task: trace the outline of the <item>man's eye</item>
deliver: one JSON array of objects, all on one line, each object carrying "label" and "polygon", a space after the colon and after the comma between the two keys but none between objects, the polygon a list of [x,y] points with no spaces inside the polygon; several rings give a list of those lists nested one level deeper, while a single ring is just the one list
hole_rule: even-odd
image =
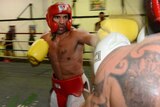
[{"label": "man's eye", "polygon": [[68,16],[64,16],[64,19],[68,19]]},{"label": "man's eye", "polygon": [[59,16],[54,16],[54,19],[59,19]]}]

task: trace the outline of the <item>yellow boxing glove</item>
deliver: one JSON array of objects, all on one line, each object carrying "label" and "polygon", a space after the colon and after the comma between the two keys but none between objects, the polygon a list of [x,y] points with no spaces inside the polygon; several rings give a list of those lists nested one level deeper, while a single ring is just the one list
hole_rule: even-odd
[{"label": "yellow boxing glove", "polygon": [[[101,22],[101,29],[105,31],[106,33],[117,32],[122,34],[126,36],[130,41],[131,42],[135,41],[138,35],[138,24],[135,20],[124,18],[109,18]],[[99,31],[99,33],[104,34],[102,31]]]},{"label": "yellow boxing glove", "polygon": [[47,55],[49,46],[47,42],[43,39],[39,39],[37,40],[33,43],[28,51],[27,56],[31,64],[36,65],[37,65],[41,62],[43,61],[46,56]]}]

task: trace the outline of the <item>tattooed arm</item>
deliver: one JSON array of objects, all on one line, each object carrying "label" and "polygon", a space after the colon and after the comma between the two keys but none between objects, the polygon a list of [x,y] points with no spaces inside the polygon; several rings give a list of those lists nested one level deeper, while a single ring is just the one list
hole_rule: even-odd
[{"label": "tattooed arm", "polygon": [[142,42],[138,44],[134,44],[127,46],[121,47],[116,49],[104,59],[99,68],[96,74],[95,83],[95,89],[91,95],[88,98],[85,104],[84,103],[84,107],[159,107],[160,103],[160,34],[153,34],[155,35],[147,38]]}]

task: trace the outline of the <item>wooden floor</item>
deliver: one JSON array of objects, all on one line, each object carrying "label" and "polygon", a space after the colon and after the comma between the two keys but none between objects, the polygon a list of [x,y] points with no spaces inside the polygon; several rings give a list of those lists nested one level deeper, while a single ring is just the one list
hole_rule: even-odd
[{"label": "wooden floor", "polygon": [[[49,91],[51,87],[51,76],[52,70],[50,64],[41,64],[40,66],[36,67],[32,67],[29,63],[25,62],[0,62],[0,107],[49,107]],[[84,66],[84,70],[86,74],[90,81],[90,67],[88,66]]]}]

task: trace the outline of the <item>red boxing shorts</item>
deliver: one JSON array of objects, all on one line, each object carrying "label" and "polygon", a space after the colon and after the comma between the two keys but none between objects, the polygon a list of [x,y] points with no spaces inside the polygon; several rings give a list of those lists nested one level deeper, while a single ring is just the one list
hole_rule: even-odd
[{"label": "red boxing shorts", "polygon": [[58,80],[54,78],[54,75],[52,78],[52,90],[54,90],[57,96],[57,100],[58,104],[59,107],[66,107],[66,106],[68,95],[73,95],[77,97],[81,96],[82,93],[84,88],[83,84],[82,75],[77,75],[79,76],[76,76],[72,78],[64,80]]}]

